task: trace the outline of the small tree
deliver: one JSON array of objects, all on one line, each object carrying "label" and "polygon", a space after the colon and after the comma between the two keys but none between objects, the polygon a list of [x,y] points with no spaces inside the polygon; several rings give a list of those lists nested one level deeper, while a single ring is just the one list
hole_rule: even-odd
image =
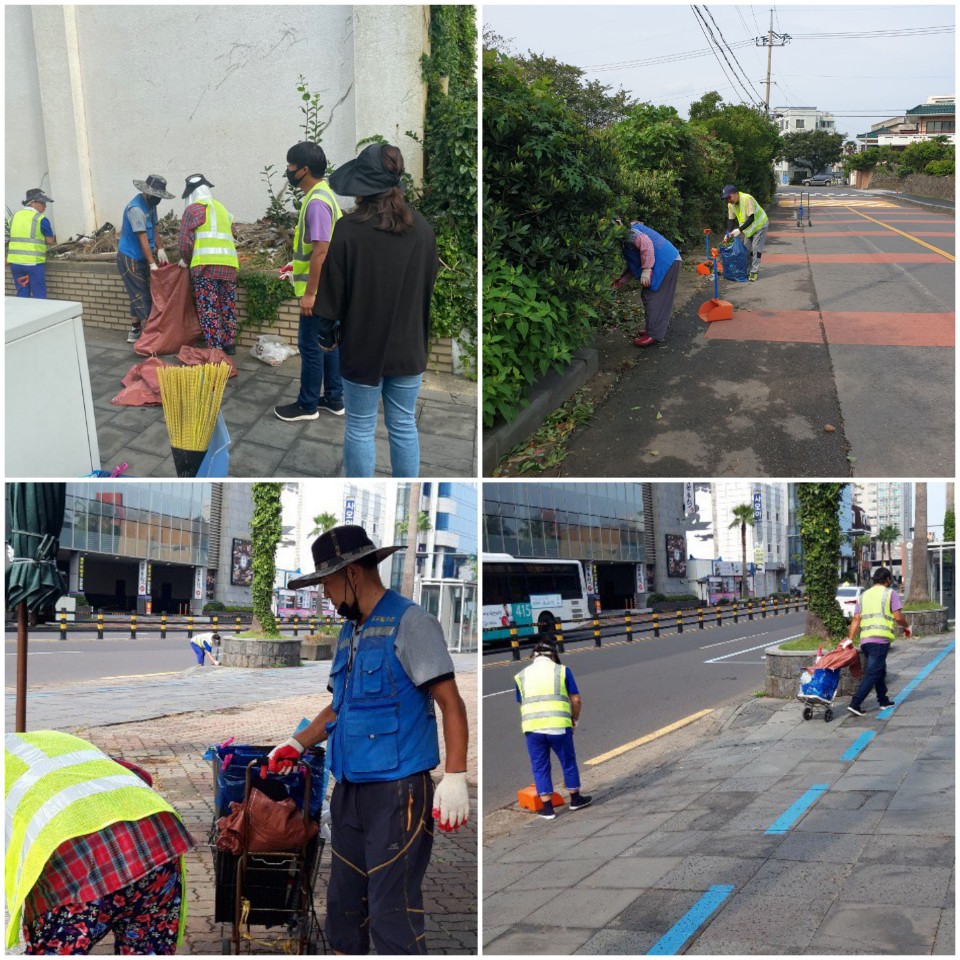
[{"label": "small tree", "polygon": [[746,598],[747,553],[746,548],[746,528],[755,525],[754,508],[749,504],[742,504],[733,508],[732,512],[734,519],[729,526],[729,530],[740,526],[741,538],[742,567],[741,586],[741,597]]},{"label": "small tree", "polygon": [[865,535],[858,535],[853,540],[852,545],[856,558],[858,579],[862,584],[867,578],[868,569],[865,560],[866,551],[870,548],[872,542],[870,537]]},{"label": "small tree", "polygon": [[804,579],[809,600],[805,633],[827,641],[840,640],[846,634],[846,620],[836,600],[836,593],[839,579],[838,570],[841,542],[839,510],[843,487],[841,483],[802,483],[797,485],[800,531],[804,565]]},{"label": "small tree", "polygon": [[927,514],[927,483],[915,483],[915,522],[912,542],[911,575],[909,593],[905,601],[909,603],[922,603],[930,601],[927,562],[928,525]]},{"label": "small tree", "polygon": [[337,517],[333,514],[325,512],[312,518],[314,526],[310,532],[309,536],[320,536],[337,525],[338,521]]},{"label": "small tree", "polygon": [[785,160],[796,166],[808,169],[811,176],[840,161],[843,156],[843,135],[819,130],[807,131],[803,130],[782,135],[779,159]]},{"label": "small tree", "polygon": [[273,595],[276,576],[276,550],[282,536],[281,484],[275,482],[253,483],[252,494],[254,506],[251,522],[251,559],[253,567],[252,598],[253,613],[252,632],[262,637],[271,639],[280,637],[273,611]]}]

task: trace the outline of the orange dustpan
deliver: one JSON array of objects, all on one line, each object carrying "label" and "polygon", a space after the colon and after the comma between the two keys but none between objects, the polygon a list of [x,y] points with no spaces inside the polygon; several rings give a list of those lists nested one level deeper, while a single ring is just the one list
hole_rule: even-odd
[{"label": "orange dustpan", "polygon": [[715,249],[713,264],[715,295],[713,299],[704,302],[698,310],[698,314],[703,321],[708,322],[733,319],[733,305],[730,301],[719,299],[719,292],[717,262]]}]

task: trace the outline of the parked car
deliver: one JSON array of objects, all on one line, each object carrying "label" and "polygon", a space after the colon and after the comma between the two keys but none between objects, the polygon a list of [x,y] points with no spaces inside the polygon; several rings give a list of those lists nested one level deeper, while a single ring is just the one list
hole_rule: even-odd
[{"label": "parked car", "polygon": [[842,584],[837,590],[836,599],[845,617],[849,620],[854,615],[855,607],[863,592],[863,587],[846,584]]},{"label": "parked car", "polygon": [[840,182],[840,178],[832,174],[820,174],[802,180],[802,185],[814,186],[829,186]]}]

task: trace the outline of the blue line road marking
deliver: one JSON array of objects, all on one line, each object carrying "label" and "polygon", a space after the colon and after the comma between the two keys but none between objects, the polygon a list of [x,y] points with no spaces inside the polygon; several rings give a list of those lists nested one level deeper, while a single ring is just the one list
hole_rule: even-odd
[{"label": "blue line road marking", "polygon": [[734,889],[735,885],[713,885],[674,926],[648,951],[648,955],[676,955],[686,942],[697,930],[718,908]]},{"label": "blue line road marking", "polygon": [[872,739],[876,737],[876,731],[866,731],[855,741],[841,757],[842,761],[853,761],[861,751],[869,744]]},{"label": "blue line road marking", "polygon": [[901,705],[908,695],[919,686],[922,681],[952,652],[955,646],[955,641],[951,641],[951,643],[916,675],[900,692],[894,699],[894,706],[885,708],[879,711],[877,715],[878,719],[888,719],[897,707]]},{"label": "blue line road marking", "polygon": [[788,830],[829,788],[829,784],[818,784],[809,789],[776,820],[764,833],[770,835],[785,834]]}]

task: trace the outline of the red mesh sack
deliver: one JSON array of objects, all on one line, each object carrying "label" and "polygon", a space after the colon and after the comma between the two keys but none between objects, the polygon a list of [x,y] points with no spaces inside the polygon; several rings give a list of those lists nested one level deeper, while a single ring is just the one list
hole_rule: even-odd
[{"label": "red mesh sack", "polygon": [[156,354],[176,354],[183,345],[191,344],[203,336],[197,315],[189,271],[172,264],[160,265],[157,271],[150,271],[152,310],[134,347],[136,352],[145,356]]},{"label": "red mesh sack", "polygon": [[238,373],[233,357],[226,355],[220,348],[184,346],[177,355],[177,359],[187,366],[203,364],[216,364],[224,361],[231,369],[228,380],[236,377]]},{"label": "red mesh sack", "polygon": [[115,405],[140,406],[161,404],[157,371],[159,367],[170,366],[158,357],[154,356],[131,367],[121,381],[124,388],[111,402]]}]

